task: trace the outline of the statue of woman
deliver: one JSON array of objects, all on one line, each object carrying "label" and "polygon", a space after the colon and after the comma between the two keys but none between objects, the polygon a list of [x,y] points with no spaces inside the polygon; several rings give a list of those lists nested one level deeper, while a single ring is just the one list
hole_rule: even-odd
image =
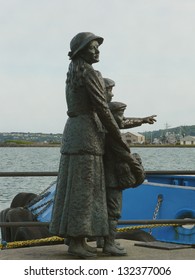
[{"label": "statue of woman", "polygon": [[104,39],[89,32],[83,32],[78,34],[71,40],[69,56],[71,60],[67,74],[66,85],[66,98],[69,118],[66,123],[63,135],[61,150],[61,155],[55,200],[50,228],[51,233],[57,235],[70,239],[68,252],[79,257],[89,257],[94,256],[94,252],[92,248],[85,243],[85,237],[91,238],[108,235],[108,220],[103,159],[105,139],[105,131],[108,131],[117,142],[125,149],[129,152],[129,149],[123,141],[118,126],[111,113],[105,98],[105,84],[100,72],[94,70],[92,64],[99,62],[99,47]]}]

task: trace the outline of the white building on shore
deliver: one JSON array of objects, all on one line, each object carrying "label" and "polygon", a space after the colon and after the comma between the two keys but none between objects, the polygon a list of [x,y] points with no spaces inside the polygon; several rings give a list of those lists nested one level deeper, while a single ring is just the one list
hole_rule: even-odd
[{"label": "white building on shore", "polygon": [[138,133],[134,132],[125,132],[127,133],[123,133],[122,136],[123,138],[129,145],[134,144],[144,144],[145,142],[145,136],[142,135]]},{"label": "white building on shore", "polygon": [[180,139],[180,145],[195,145],[195,136],[191,136],[189,135],[187,136],[186,136]]}]

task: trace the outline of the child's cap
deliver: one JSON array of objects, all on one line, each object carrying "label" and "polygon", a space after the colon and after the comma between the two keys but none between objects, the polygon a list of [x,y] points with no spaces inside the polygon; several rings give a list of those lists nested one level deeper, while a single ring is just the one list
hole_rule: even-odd
[{"label": "child's cap", "polygon": [[115,82],[112,80],[108,78],[103,78],[104,80],[105,86],[106,88],[110,87],[114,87],[115,86]]},{"label": "child's cap", "polygon": [[125,110],[127,106],[127,105],[121,102],[109,102],[108,104],[111,111],[112,112],[120,111],[121,110]]}]

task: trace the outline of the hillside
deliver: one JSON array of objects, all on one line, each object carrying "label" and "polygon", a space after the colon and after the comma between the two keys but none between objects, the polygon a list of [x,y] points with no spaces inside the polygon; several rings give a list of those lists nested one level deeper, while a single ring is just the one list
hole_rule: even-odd
[{"label": "hillside", "polygon": [[141,134],[145,135],[146,139],[150,139],[151,137],[151,133],[153,139],[156,138],[160,139],[164,138],[167,134],[173,134],[177,137],[180,138],[188,135],[195,136],[195,125],[191,125],[193,126],[181,126],[173,128],[164,129],[152,131],[144,132],[138,132]]},{"label": "hillside", "polygon": [[0,144],[2,145],[4,144],[9,146],[18,145],[34,145],[34,143],[41,145],[44,144],[61,144],[62,134],[58,134],[48,133],[50,134],[44,133],[33,133],[27,132],[29,133],[19,132],[12,132],[10,133],[0,133]]}]

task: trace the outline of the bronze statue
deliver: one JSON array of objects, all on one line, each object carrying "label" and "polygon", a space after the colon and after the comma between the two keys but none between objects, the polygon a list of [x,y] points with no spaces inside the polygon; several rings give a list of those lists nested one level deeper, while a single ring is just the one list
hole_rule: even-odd
[{"label": "bronze statue", "polygon": [[105,88],[104,81],[100,72],[94,70],[92,64],[99,62],[99,47],[103,42],[103,38],[95,35],[89,32],[81,32],[71,39],[69,56],[71,60],[67,74],[66,85],[66,98],[68,109],[67,113],[69,117],[66,123],[63,135],[58,179],[50,229],[51,233],[65,237],[69,239],[68,253],[81,257],[86,258],[95,256],[94,248],[87,245],[85,241],[86,237],[108,236],[108,220],[103,159],[104,151],[105,133],[107,130],[123,149],[129,151],[128,147],[123,141],[117,124],[113,117],[105,98]]},{"label": "bronze statue", "polygon": [[[113,255],[117,255],[121,256],[126,254],[126,250],[117,242],[115,240],[117,224],[121,214],[122,202],[122,190],[126,188],[135,187],[139,186],[144,180],[145,175],[140,156],[137,154],[131,154],[129,149],[128,152],[121,147],[112,137],[108,132],[106,135],[106,150],[104,158],[105,175],[106,183],[106,192],[108,213],[109,235],[103,239],[101,238],[97,238],[97,247],[102,247],[105,253],[109,253]],[[114,81],[108,78],[104,78],[106,99],[109,105],[109,107],[120,129],[121,128],[129,128],[139,126],[145,123],[153,124],[156,120],[155,119],[156,115],[151,116],[143,118],[124,118],[124,112],[127,106],[126,104],[119,102],[111,102],[113,96],[112,89],[115,85]]]},{"label": "bronze statue", "polygon": [[[156,123],[156,118],[155,120],[156,115],[152,115],[147,117],[141,118],[136,118],[128,117],[124,117],[123,120],[120,125],[120,129],[126,129],[135,127],[140,126],[143,124],[154,124],[155,121]],[[108,78],[104,78],[105,86],[106,99],[108,103],[112,101],[113,95],[114,97],[112,90],[115,85],[115,83],[112,79]]]},{"label": "bronze statue", "polygon": [[[108,133],[106,134],[104,164],[105,168],[106,190],[107,203],[108,213],[109,235],[104,238],[103,252],[121,256],[126,254],[126,250],[117,242],[115,241],[116,231],[118,221],[121,216],[122,200],[122,190],[126,188],[133,188],[138,186],[143,183],[145,178],[145,174],[144,169],[141,162],[141,159],[138,154],[132,154],[121,147],[115,139]],[[119,127],[121,126],[124,118],[124,112],[126,108],[126,104],[119,102],[109,102],[109,106],[112,113]],[[101,248],[101,240],[97,238],[97,246]]]}]

